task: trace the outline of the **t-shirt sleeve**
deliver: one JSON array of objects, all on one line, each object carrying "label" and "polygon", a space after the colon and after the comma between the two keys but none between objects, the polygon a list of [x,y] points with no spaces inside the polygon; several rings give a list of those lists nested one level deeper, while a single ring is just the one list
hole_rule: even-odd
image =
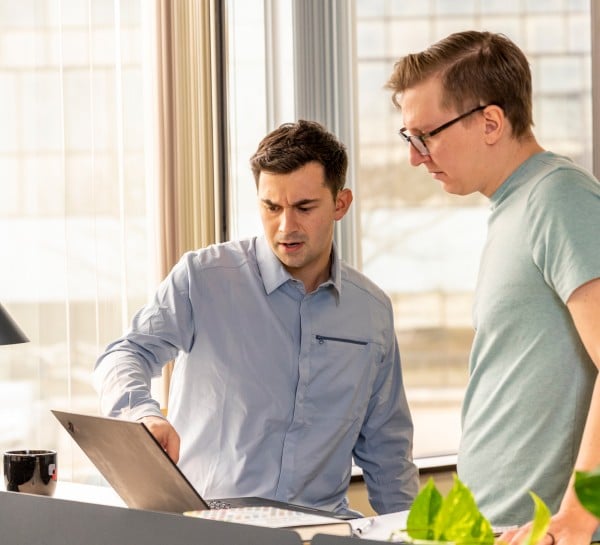
[{"label": "t-shirt sleeve", "polygon": [[529,239],[533,259],[547,283],[553,288],[560,298],[565,304],[576,289],[591,280],[600,277],[600,183],[582,170],[574,168],[555,170],[535,185],[530,194],[528,201]]}]

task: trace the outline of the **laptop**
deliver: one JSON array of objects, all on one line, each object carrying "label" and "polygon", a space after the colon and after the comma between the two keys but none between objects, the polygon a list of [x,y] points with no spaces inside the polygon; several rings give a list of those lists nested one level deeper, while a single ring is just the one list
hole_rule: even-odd
[{"label": "laptop", "polygon": [[129,508],[178,513],[189,511],[235,507],[272,507],[342,519],[350,519],[355,517],[337,514],[332,512],[259,497],[230,498],[209,500],[202,498],[143,423],[115,418],[52,410],[53,414]]}]

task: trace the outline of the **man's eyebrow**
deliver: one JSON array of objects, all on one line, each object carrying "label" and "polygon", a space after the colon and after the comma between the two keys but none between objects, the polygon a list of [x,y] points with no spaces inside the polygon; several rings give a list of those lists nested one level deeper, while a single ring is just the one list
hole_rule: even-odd
[{"label": "man's eyebrow", "polygon": [[[291,204],[292,207],[297,207],[304,206],[317,203],[321,200],[317,198],[313,199],[302,199]],[[267,198],[264,198],[260,201],[269,206],[281,206],[277,203],[274,203],[274,202]]]}]

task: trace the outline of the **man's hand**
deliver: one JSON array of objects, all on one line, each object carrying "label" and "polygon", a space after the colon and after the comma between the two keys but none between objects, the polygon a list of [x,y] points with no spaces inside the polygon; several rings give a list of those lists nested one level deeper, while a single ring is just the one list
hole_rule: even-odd
[{"label": "man's hand", "polygon": [[[560,512],[552,517],[548,530],[545,536],[539,541],[539,545],[589,545],[591,541],[593,531],[595,527],[593,517],[587,516],[585,522]],[[531,526],[531,522],[519,528],[507,531],[498,539],[496,543],[505,543],[509,545],[518,545],[525,542],[525,538]]]},{"label": "man's hand", "polygon": [[167,419],[156,416],[147,416],[149,417],[144,417],[140,420],[149,430],[174,462],[177,463],[179,458],[180,438],[177,432]]}]

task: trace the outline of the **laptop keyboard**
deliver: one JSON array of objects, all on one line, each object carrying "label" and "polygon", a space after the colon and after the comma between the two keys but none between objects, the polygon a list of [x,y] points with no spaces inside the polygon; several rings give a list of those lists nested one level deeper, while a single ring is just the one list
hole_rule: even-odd
[{"label": "laptop keyboard", "polygon": [[231,504],[224,501],[218,500],[208,500],[207,503],[210,509],[227,509],[231,508]]}]

